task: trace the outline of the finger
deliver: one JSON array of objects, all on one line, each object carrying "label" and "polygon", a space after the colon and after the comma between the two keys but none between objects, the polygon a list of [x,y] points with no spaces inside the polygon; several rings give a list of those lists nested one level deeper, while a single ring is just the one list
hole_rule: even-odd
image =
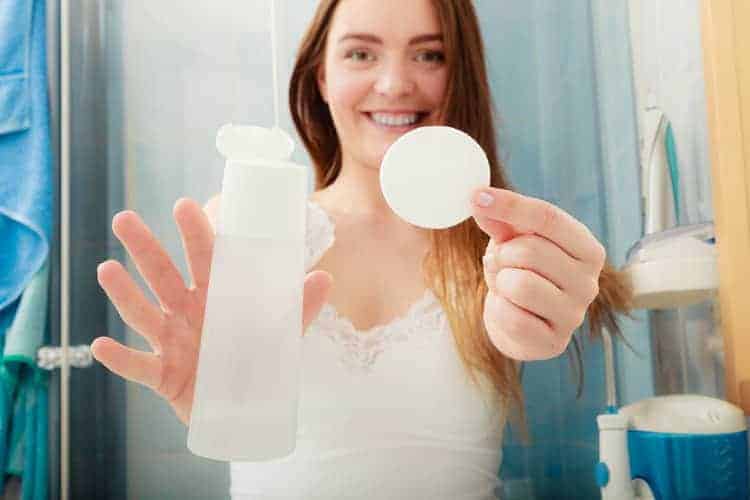
[{"label": "finger", "polygon": [[499,268],[507,267],[530,270],[548,280],[569,296],[581,299],[583,301],[590,301],[597,293],[597,286],[587,269],[582,269],[581,263],[572,258],[553,242],[541,236],[524,234],[498,245],[494,255],[495,265]]},{"label": "finger", "polygon": [[571,301],[563,292],[548,280],[531,271],[513,268],[502,268],[498,273],[496,283],[497,294],[505,298],[517,306],[537,316],[548,325],[553,331],[566,332],[572,329],[573,325],[579,314],[586,312],[576,310]]},{"label": "finger", "polygon": [[178,270],[162,246],[136,213],[131,211],[125,211],[117,214],[113,219],[113,232],[124,245],[139,271],[160,302],[163,308],[168,311],[179,310],[187,293],[184,282]]},{"label": "finger", "polygon": [[501,243],[513,238],[517,233],[512,226],[502,221],[479,215],[474,215],[474,218],[478,226],[494,240],[499,243]]},{"label": "finger", "polygon": [[512,303],[503,297],[495,294],[488,294],[485,300],[484,319],[490,339],[499,350],[511,358],[521,360],[533,360],[554,358],[564,352],[569,337],[557,334],[542,320]]},{"label": "finger", "polygon": [[546,201],[522,195],[506,189],[484,188],[477,191],[473,197],[475,214],[504,222],[511,225],[518,233],[536,233],[554,242],[575,259],[597,266],[604,263],[605,251],[585,225],[560,208]]},{"label": "finger", "polygon": [[159,385],[160,380],[161,364],[160,360],[156,355],[136,350],[123,345],[109,337],[101,337],[94,340],[91,346],[92,355],[108,369],[114,373],[126,379],[154,389]]},{"label": "finger", "polygon": [[180,232],[193,285],[199,288],[207,288],[209,280],[210,270],[214,239],[214,234],[211,224],[201,206],[192,199],[182,198],[175,203],[173,213]]},{"label": "finger", "polygon": [[139,287],[120,263],[116,261],[107,261],[97,266],[97,277],[98,281],[123,320],[128,326],[143,336],[149,343],[154,350],[158,350],[159,342],[157,334],[162,320],[161,310],[148,300]]},{"label": "finger", "polygon": [[327,299],[332,283],[332,278],[329,273],[322,271],[315,271],[307,275],[304,285],[303,304],[303,332],[307,327],[316,317]]},{"label": "finger", "polygon": [[500,268],[497,257],[498,246],[493,239],[488,244],[487,248],[483,257],[483,267],[485,280],[489,290],[496,293],[496,280],[497,274]]}]

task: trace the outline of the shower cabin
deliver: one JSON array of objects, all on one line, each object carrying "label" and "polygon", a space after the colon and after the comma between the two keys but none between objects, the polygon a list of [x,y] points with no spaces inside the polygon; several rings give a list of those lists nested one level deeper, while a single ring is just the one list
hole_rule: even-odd
[{"label": "shower cabin", "polygon": [[[228,465],[192,456],[186,448],[187,430],[153,392],[115,377],[87,355],[89,343],[98,336],[110,336],[134,348],[148,350],[146,342],[123,324],[96,281],[96,264],[114,258],[138,275],[110,228],[113,215],[124,209],[137,210],[187,276],[179,235],[170,212],[176,199],[186,195],[202,203],[220,190],[223,161],[213,145],[218,127],[229,122],[271,126],[274,117],[268,1],[47,0],[47,40],[57,214],[51,278],[50,345],[57,360],[50,382],[49,498],[75,499],[229,498]],[[682,224],[713,219],[702,68],[699,0],[680,12],[687,24],[680,30],[667,20],[666,9],[606,0],[528,1],[475,2],[482,19],[491,81],[499,118],[501,155],[513,184],[522,192],[552,201],[582,220],[607,247],[610,260],[622,266],[627,248],[641,237],[639,112],[649,94],[658,101],[671,92],[658,68],[675,49],[688,52],[690,83],[677,88],[680,97],[659,104],[683,110],[673,120],[681,125],[694,121],[700,125],[677,133],[685,191]],[[529,364],[523,376],[531,443],[509,431],[501,474],[510,498],[599,498],[591,469],[597,458],[595,417],[605,406],[603,355],[600,342],[584,340],[581,356],[585,367],[583,394],[576,396],[577,375],[566,358]],[[711,321],[716,303],[706,303],[686,311],[665,312],[654,316],[639,310],[622,324],[633,350],[618,344],[616,358],[621,402],[669,392],[692,392],[724,397],[722,344]],[[281,97],[285,95],[295,48],[316,6],[316,0],[280,0],[277,19]],[[654,20],[657,16],[682,42],[681,47],[667,45]],[[280,125],[289,132],[295,130],[284,105]],[[309,164],[309,159],[298,146],[293,161]],[[679,107],[681,97],[695,104],[686,111]]]}]

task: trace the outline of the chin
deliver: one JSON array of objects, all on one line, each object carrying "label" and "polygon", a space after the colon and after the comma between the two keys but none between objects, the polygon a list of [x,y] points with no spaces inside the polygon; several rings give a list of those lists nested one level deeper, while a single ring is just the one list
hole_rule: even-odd
[{"label": "chin", "polygon": [[365,151],[362,151],[362,154],[358,158],[359,163],[369,168],[379,169],[388,150],[403,134],[395,137],[391,140],[382,141],[377,141],[377,145],[374,144],[370,147],[365,147]]},{"label": "chin", "polygon": [[392,143],[383,146],[377,149],[373,148],[367,151],[364,151],[363,154],[358,157],[358,162],[365,167],[369,169],[379,169],[381,165],[386,152]]},{"label": "chin", "polygon": [[373,152],[370,157],[376,164],[379,169],[386,154],[389,149],[401,136],[400,136],[393,139],[382,144],[379,149]]},{"label": "chin", "polygon": [[383,150],[381,154],[374,155],[371,162],[368,163],[373,166],[371,167],[379,170],[381,166],[386,152],[388,148],[383,149]]},{"label": "chin", "polygon": [[379,159],[374,160],[365,162],[364,165],[369,169],[378,170],[381,168],[382,162],[382,158],[384,157],[380,157]]}]

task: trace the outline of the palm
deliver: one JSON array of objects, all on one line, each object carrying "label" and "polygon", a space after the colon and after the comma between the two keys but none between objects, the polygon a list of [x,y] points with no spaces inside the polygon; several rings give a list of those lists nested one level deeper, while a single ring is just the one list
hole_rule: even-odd
[{"label": "palm", "polygon": [[161,341],[159,346],[160,372],[159,383],[154,389],[159,395],[169,402],[175,412],[185,423],[188,419],[194,391],[204,312],[206,300],[206,292],[204,288],[193,287],[188,291],[183,309],[172,314],[164,314],[159,337]]},{"label": "palm", "polygon": [[[177,415],[184,423],[188,423],[192,404],[214,237],[211,223],[195,201],[185,199],[177,202],[173,212],[180,231],[193,284],[187,287],[173,262],[142,220],[133,212],[122,212],[113,218],[113,231],[126,248],[137,268],[159,301],[159,306],[149,301],[122,265],[115,261],[109,261],[99,265],[97,278],[125,323],[147,340],[153,352],[138,351],[105,337],[97,339],[92,345],[93,356],[112,371],[126,379],[149,387],[170,403]],[[317,272],[309,274],[305,282],[303,304],[303,329],[314,318],[322,305],[330,285],[330,277],[327,273]]]}]

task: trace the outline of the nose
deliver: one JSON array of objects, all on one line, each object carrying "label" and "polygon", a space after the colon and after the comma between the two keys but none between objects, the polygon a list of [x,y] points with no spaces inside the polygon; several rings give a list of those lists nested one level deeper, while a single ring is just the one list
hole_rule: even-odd
[{"label": "nose", "polygon": [[415,86],[414,80],[409,71],[408,65],[401,61],[393,61],[383,65],[375,85],[376,92],[387,97],[399,97],[410,94],[415,90]]}]

